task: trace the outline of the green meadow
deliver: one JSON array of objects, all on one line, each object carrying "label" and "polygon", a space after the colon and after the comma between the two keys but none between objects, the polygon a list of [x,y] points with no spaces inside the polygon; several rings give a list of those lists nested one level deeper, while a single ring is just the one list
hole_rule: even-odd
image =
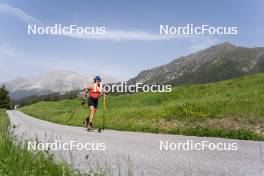
[{"label": "green meadow", "polygon": [[[140,93],[111,96],[106,96],[106,110],[105,115],[102,110],[102,102],[100,101],[99,107],[94,124],[95,127],[102,127],[103,116],[105,116],[106,128],[111,129],[129,131],[135,131],[157,133],[164,133],[188,135],[201,136],[210,136],[228,138],[233,138],[247,140],[264,140],[264,74],[256,74],[254,75],[246,76],[235,79],[224,81],[206,84],[186,85],[173,88],[171,92],[165,93],[146,93],[142,92]],[[27,114],[37,118],[61,124],[76,126],[82,126],[85,119],[88,113],[87,107],[82,107],[80,99],[64,100],[56,102],[39,102],[19,109]]]}]

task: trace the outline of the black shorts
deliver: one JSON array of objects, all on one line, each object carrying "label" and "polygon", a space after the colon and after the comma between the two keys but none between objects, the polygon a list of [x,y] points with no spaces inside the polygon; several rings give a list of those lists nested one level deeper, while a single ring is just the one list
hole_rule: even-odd
[{"label": "black shorts", "polygon": [[88,102],[87,100],[89,108],[90,106],[94,106],[94,108],[97,108],[98,106],[98,99],[96,99],[92,97],[89,96],[88,98]]}]

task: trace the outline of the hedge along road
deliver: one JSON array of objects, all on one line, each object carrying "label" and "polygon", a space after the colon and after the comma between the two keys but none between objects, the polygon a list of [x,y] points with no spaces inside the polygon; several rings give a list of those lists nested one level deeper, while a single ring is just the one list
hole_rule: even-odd
[{"label": "hedge along road", "polygon": [[[133,132],[125,132],[110,130],[106,130],[101,133],[95,132],[87,132],[85,128],[61,125],[37,119],[24,114],[17,110],[7,111],[9,116],[11,125],[15,126],[14,133],[17,137],[26,140],[34,140],[46,144],[61,140],[63,144],[75,141],[89,147],[93,147],[94,150],[78,150],[74,146],[71,151],[63,150],[58,150],[50,151],[54,155],[56,160],[64,160],[75,168],[85,172],[99,168],[107,170],[107,175],[130,175],[159,176],[161,175],[176,176],[188,175],[197,176],[239,175],[249,176],[256,175],[264,176],[264,143],[262,142],[203,137],[184,136],[176,135],[156,134]],[[237,150],[222,151],[205,149],[206,150],[185,150],[178,144],[189,142],[196,144],[200,144],[204,141],[209,141],[205,144],[212,143],[216,144],[223,143],[227,144],[235,143],[234,150],[237,146]],[[171,150],[160,150],[160,142],[166,143],[170,144]],[[175,143],[181,149],[175,150]],[[162,145],[162,149],[164,149],[166,145]],[[97,144],[102,146],[96,146],[92,144]]]}]

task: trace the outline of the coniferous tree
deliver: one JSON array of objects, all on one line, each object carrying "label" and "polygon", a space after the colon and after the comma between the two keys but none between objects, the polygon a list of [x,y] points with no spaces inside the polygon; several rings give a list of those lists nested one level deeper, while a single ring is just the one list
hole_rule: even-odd
[{"label": "coniferous tree", "polygon": [[9,93],[5,86],[3,85],[4,86],[0,86],[0,108],[9,109],[11,108],[11,104],[10,100]]}]

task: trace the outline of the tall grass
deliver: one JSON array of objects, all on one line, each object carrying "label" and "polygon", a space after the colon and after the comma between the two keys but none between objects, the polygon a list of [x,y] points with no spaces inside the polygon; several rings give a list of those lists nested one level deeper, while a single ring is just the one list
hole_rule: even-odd
[{"label": "tall grass", "polygon": [[[58,161],[55,162],[53,156],[48,153],[44,152],[36,152],[32,153],[25,148],[21,142],[17,141],[17,139],[13,137],[12,132],[10,135],[10,131],[8,127],[9,123],[5,110],[0,109],[0,176],[30,176],[28,175],[36,176],[69,176],[92,175],[102,175],[100,174],[87,174],[81,173],[77,170],[71,168],[70,166],[63,162],[58,163]],[[16,141],[16,144],[13,142]]]},{"label": "tall grass", "polygon": [[[247,76],[236,79],[207,84],[194,85],[190,85],[173,88],[172,92],[164,93],[138,93],[131,95],[107,96],[107,110],[105,116],[108,128],[120,130],[139,131],[159,133],[166,133],[181,134],[201,136],[215,136],[231,138],[260,140],[263,139],[264,129],[264,74],[258,74]],[[35,117],[54,122],[68,125],[81,126],[88,113],[87,107],[82,108],[80,105],[80,100],[65,100],[58,102],[41,102],[28,106],[22,108],[21,110],[26,113]],[[99,107],[94,124],[98,127],[102,126],[103,113],[102,108]]]}]

